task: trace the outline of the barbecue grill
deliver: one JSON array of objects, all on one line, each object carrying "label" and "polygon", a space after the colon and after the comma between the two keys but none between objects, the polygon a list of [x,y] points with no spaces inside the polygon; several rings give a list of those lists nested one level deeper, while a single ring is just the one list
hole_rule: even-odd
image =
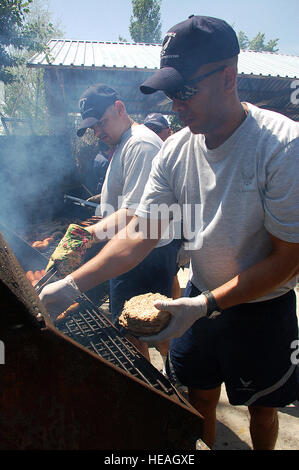
[{"label": "barbecue grill", "polygon": [[137,378],[156,389],[165,393],[169,396],[176,396],[180,401],[181,398],[168,380],[161,374],[156,369],[150,362],[146,360],[128,340],[122,336],[101,310],[97,308],[86,296],[79,299],[80,310],[66,318],[55,323],[56,327],[63,333],[97,354],[102,358],[117,366],[127,373]]},{"label": "barbecue grill", "polygon": [[182,449],[195,450],[197,440],[201,438],[203,419],[167,379],[139,353],[132,343],[122,336],[99,307],[85,295],[78,298],[79,310],[62,321],[53,323],[8,243],[0,232],[0,296],[1,300],[0,329],[0,339],[5,346],[5,364],[1,365],[0,388],[0,450],[25,449],[115,449],[120,450],[137,449]]}]

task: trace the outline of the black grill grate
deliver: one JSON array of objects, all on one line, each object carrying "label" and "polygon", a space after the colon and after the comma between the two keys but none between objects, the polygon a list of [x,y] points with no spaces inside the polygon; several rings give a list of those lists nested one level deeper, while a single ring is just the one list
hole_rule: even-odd
[{"label": "black grill grate", "polygon": [[134,346],[131,342],[127,340],[94,304],[85,296],[78,299],[80,306],[79,310],[63,320],[58,321],[54,324],[60,331],[80,344],[99,355],[102,359],[106,360],[142,381],[160,391],[165,393],[170,396],[177,392],[167,378],[156,369]]}]

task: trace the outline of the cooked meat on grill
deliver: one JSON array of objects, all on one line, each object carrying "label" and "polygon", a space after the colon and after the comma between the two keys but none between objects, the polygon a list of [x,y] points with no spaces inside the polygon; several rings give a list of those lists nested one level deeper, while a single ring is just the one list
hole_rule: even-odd
[{"label": "cooked meat on grill", "polygon": [[76,302],[73,304],[60,314],[57,316],[56,320],[60,320],[64,319],[67,315],[74,313],[79,307],[79,303]]},{"label": "cooked meat on grill", "polygon": [[43,241],[39,240],[34,242],[30,245],[33,247],[38,247],[42,242]]},{"label": "cooked meat on grill", "polygon": [[33,271],[27,271],[26,273],[26,277],[28,278],[31,283],[35,280],[34,276]]},{"label": "cooked meat on grill", "polygon": [[27,271],[26,273],[26,276],[34,287],[38,282],[46,273],[45,269],[40,271],[34,271],[36,272],[31,271]]},{"label": "cooked meat on grill", "polygon": [[43,240],[38,240],[32,243],[31,247],[37,248],[41,250],[47,249],[49,245],[50,244],[54,241],[54,237],[52,236],[53,237],[48,237]]},{"label": "cooked meat on grill", "polygon": [[172,300],[158,293],[148,293],[146,294],[138,295],[125,302],[124,307],[119,320],[120,325],[127,329],[129,331],[136,335],[152,335],[158,333],[167,326],[171,318],[171,314],[166,311],[159,311],[154,305],[155,300]]}]

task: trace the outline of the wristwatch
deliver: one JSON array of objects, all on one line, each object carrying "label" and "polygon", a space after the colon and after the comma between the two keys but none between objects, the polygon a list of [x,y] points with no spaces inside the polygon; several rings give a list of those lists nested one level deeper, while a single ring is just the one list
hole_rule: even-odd
[{"label": "wristwatch", "polygon": [[217,314],[221,313],[221,309],[219,308],[213,295],[209,290],[202,292],[202,296],[203,294],[207,299],[208,303],[207,304],[207,312],[206,316],[209,318],[214,312],[219,313]]}]

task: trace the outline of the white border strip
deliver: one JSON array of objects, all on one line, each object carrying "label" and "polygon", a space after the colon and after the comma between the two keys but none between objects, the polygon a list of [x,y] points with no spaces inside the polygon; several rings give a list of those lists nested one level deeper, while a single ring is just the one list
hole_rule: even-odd
[{"label": "white border strip", "polygon": [[281,387],[281,386],[285,384],[292,374],[297,366],[296,364],[292,364],[291,366],[284,376],[277,382],[271,386],[254,394],[244,405],[248,406],[255,402],[255,401],[261,397],[269,394]]}]

